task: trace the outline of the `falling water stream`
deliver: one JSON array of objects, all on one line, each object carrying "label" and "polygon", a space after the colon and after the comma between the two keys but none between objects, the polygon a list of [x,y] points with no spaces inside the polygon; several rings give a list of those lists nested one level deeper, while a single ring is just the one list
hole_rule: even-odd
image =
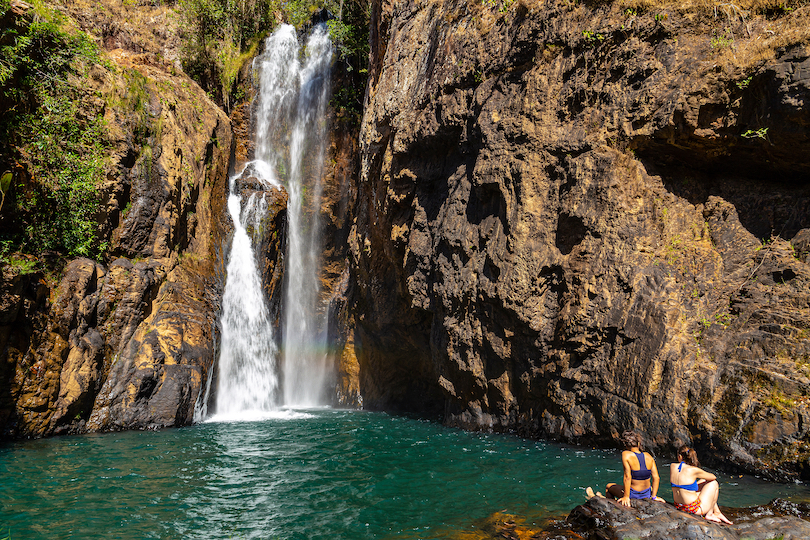
[{"label": "falling water stream", "polygon": [[[255,159],[231,179],[228,207],[235,228],[228,266],[221,321],[222,339],[217,378],[215,419],[250,419],[262,417],[280,406],[312,406],[322,403],[328,373],[317,306],[320,239],[318,219],[326,137],[326,108],[328,100],[332,46],[325,25],[316,26],[308,38],[303,59],[294,26],[282,25],[266,40],[264,53],[255,60],[254,67],[259,82],[256,109]],[[265,231],[261,222],[267,211],[266,196],[282,186],[286,187],[289,196],[283,315],[282,355],[278,349],[257,263],[256,247]]]},{"label": "falling water stream", "polygon": [[300,88],[289,148],[290,161],[288,217],[288,252],[287,256],[283,347],[284,403],[290,406],[308,406],[319,405],[323,402],[328,370],[321,322],[317,316],[320,260],[320,226],[318,219],[321,195],[321,181],[327,137],[325,117],[330,87],[329,77],[332,54],[332,46],[325,26],[318,26],[307,42],[306,62],[300,72]]}]

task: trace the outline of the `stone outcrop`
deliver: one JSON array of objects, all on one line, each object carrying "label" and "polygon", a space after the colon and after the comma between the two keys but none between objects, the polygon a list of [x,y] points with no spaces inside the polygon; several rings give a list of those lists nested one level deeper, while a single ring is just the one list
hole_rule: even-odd
[{"label": "stone outcrop", "polygon": [[594,498],[573,510],[567,518],[567,524],[576,535],[571,537],[593,540],[616,540],[638,538],[654,540],[666,540],[674,538],[689,540],[715,539],[730,540],[746,539],[755,540],[770,540],[777,537],[787,540],[797,540],[810,537],[810,523],[806,519],[808,515],[807,505],[791,503],[784,500],[777,499],[766,505],[756,507],[722,510],[734,525],[721,525],[710,522],[702,518],[679,511],[673,505],[646,500],[632,501],[633,508],[622,507],[618,502],[602,498]]},{"label": "stone outcrop", "polygon": [[379,0],[373,3],[370,81],[361,136],[362,170],[353,209],[345,308],[354,318],[338,391],[361,393],[364,407],[441,415],[446,423],[471,429],[506,430],[529,436],[610,445],[624,428],[641,431],[649,448],[661,451],[686,442],[696,445],[703,460],[781,478],[809,475],[810,273],[807,256],[810,215],[810,95],[809,7],[768,14],[714,10],[672,4],[627,6],[617,4]]},{"label": "stone outcrop", "polygon": [[766,505],[742,508],[723,507],[722,511],[732,521],[734,525],[719,525],[680,511],[671,504],[642,500],[631,500],[631,508],[624,507],[616,501],[600,498],[594,498],[572,510],[568,516],[553,517],[537,525],[521,516],[499,512],[475,523],[475,532],[461,532],[456,535],[460,538],[470,535],[480,539],[583,540],[630,540],[642,538],[651,540],[690,539],[698,540],[707,539],[742,540],[804,539],[810,535],[810,509],[807,504],[791,502],[783,499],[775,499]]},{"label": "stone outcrop", "polygon": [[224,210],[232,136],[229,119],[178,66],[176,23],[168,7],[78,1],[68,4],[64,12],[98,40],[114,70],[99,64],[92,73],[93,90],[109,105],[103,110],[113,151],[104,190],[108,197],[100,217],[110,241],[109,262],[99,263],[85,259],[69,260],[56,283],[42,273],[25,276],[4,275],[0,347],[4,361],[0,374],[2,434],[15,437],[108,430],[189,425],[212,370],[218,340],[217,319],[224,275],[223,252],[229,229]]}]

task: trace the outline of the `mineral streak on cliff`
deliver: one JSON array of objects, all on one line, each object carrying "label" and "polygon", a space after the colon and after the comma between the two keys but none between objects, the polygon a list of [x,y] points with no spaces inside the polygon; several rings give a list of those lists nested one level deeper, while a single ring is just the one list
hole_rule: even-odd
[{"label": "mineral streak on cliff", "polygon": [[442,415],[446,423],[473,429],[513,430],[521,434],[589,444],[609,444],[626,427],[640,430],[653,450],[693,441],[707,458],[774,476],[808,475],[810,351],[810,8],[640,2],[610,3],[438,0],[423,1],[375,0],[372,6],[372,66],[361,136],[362,169],[349,241],[351,252],[346,301],[333,306],[355,315],[354,330],[343,352],[341,394],[361,393],[365,407]]}]

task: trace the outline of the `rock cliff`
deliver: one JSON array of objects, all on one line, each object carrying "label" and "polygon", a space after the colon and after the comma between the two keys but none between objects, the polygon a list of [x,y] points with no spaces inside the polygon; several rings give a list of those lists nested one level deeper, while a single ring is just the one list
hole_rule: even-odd
[{"label": "rock cliff", "polygon": [[[103,264],[86,259],[70,260],[57,278],[40,273],[18,276],[4,267],[0,345],[3,359],[0,404],[4,435],[16,437],[131,428],[139,429],[190,424],[199,398],[212,370],[217,343],[217,316],[223,278],[223,247],[229,229],[224,210],[232,136],[230,120],[179,67],[176,21],[168,7],[104,1],[67,3],[62,14],[95,38],[103,50],[106,63],[94,66],[89,90],[104,103],[103,113],[112,152],[104,188],[106,198],[99,221],[107,225],[109,263]],[[21,2],[20,17],[31,16]],[[26,175],[24,161],[17,173]]]},{"label": "rock cliff", "polygon": [[353,314],[351,339],[343,349],[341,393],[360,393],[365,407],[441,415],[450,425],[602,445],[612,444],[623,429],[637,429],[653,451],[693,442],[704,460],[776,477],[808,477],[810,361],[810,47],[810,7],[652,2],[608,3],[438,0],[413,2],[377,0],[372,5],[372,65],[361,138],[362,165],[348,241],[351,254],[344,313]]}]

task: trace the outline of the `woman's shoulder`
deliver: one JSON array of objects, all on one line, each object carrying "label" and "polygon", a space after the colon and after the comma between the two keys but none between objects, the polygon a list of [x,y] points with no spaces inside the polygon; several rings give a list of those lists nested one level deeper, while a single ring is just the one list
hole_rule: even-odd
[{"label": "woman's shoulder", "polygon": [[674,470],[679,470],[680,472],[684,472],[701,471],[702,469],[688,464],[684,462],[680,462],[678,463],[671,463],[670,467]]}]

